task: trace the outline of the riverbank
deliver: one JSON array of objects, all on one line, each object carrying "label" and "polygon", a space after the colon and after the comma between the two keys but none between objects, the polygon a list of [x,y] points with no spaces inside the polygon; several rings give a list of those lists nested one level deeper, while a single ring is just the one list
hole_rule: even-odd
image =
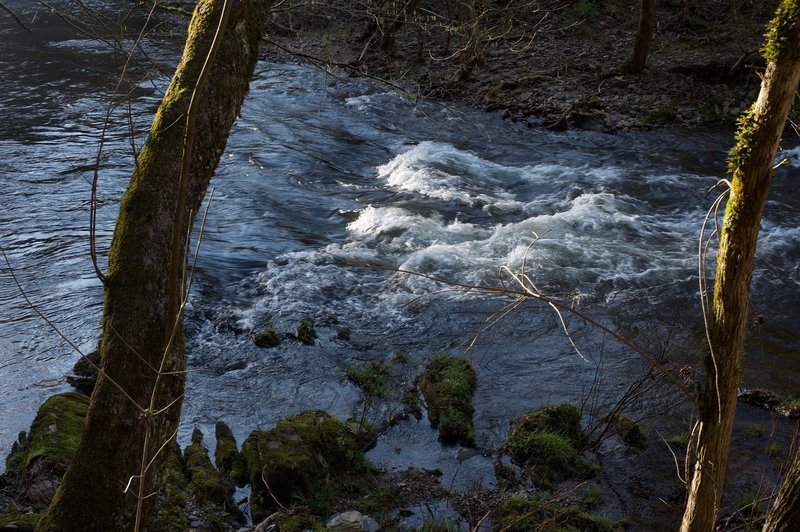
[{"label": "riverbank", "polygon": [[402,19],[390,47],[381,41],[386,32],[370,21],[369,14],[358,10],[336,10],[317,5],[304,15],[284,14],[276,16],[268,33],[272,37],[266,51],[270,59],[309,61],[329,70],[341,66],[347,73],[372,77],[407,91],[413,97],[462,102],[487,110],[499,112],[509,120],[555,129],[584,128],[613,132],[667,126],[733,129],[737,115],[757,97],[763,64],[757,52],[774,5],[744,8],[717,2],[714,7],[688,2],[659,2],[656,27],[646,69],[639,75],[622,75],[619,68],[631,53],[638,24],[638,3],[583,2],[567,7],[557,2],[541,2],[536,9],[528,5],[517,7],[513,1],[503,8],[486,8],[477,14],[477,37],[468,41],[472,28],[421,10]]}]

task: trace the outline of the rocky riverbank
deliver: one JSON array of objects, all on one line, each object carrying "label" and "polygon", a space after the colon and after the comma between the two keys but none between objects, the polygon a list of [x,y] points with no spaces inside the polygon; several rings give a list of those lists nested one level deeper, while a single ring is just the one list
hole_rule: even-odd
[{"label": "rocky riverbank", "polygon": [[470,45],[465,44],[466,26],[417,13],[404,18],[389,49],[375,35],[383,30],[370,23],[369,14],[355,8],[330,10],[319,4],[304,14],[277,15],[269,31],[271,44],[265,49],[269,59],[308,61],[335,72],[372,77],[407,92],[410,96],[466,103],[503,114],[506,119],[554,129],[581,127],[613,132],[662,126],[733,128],[737,115],[757,97],[763,63],[758,53],[774,2],[736,7],[735,3],[721,3],[660,2],[648,66],[640,75],[621,74],[620,67],[631,53],[638,24],[638,4],[617,2],[579,2],[577,6],[545,1],[534,5],[487,8],[478,15],[479,36]]}]

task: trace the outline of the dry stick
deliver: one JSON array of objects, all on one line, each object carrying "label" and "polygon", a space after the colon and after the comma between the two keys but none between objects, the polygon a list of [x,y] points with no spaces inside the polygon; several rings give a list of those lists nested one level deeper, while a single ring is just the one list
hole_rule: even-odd
[{"label": "dry stick", "polygon": [[[653,356],[637,345],[631,340],[612,330],[587,314],[569,305],[543,294],[510,288],[472,285],[442,278],[432,275],[401,268],[391,270],[399,273],[403,273],[427,279],[436,283],[460,288],[467,291],[477,291],[486,293],[536,299],[557,309],[568,313],[599,329],[629,348],[637,354],[641,356],[660,372],[666,376],[686,397],[691,403],[696,404],[697,400],[686,386],[682,383],[660,362]],[[387,268],[379,265],[362,264],[362,266],[385,269]]]},{"label": "dry stick", "polygon": [[108,375],[86,355],[82,352],[80,348],[65,335],[52,321],[47,318],[29,298],[15,274],[8,257],[5,252],[4,248],[0,247],[0,251],[6,263],[9,272],[18,290],[28,305],[47,325],[89,364],[97,371],[107,379],[129,400],[141,411],[144,412],[144,408],[139,405],[113,378]]},{"label": "dry stick", "polygon": [[681,477],[680,470],[679,461],[677,456],[667,441],[658,429],[654,429],[656,433],[672,455],[673,459],[676,469],[676,475],[680,482],[686,486],[688,486],[688,479]]},{"label": "dry stick", "polygon": [[[698,266],[699,286],[704,326],[709,352],[714,368],[714,372],[717,402],[718,402],[718,416],[721,416],[722,411],[721,402],[721,395],[719,392],[719,373],[713,343],[711,337],[711,330],[708,313],[708,304],[706,267],[706,263],[705,259],[710,242],[714,235],[718,234],[718,227],[716,227],[718,216],[718,211],[721,204],[726,195],[730,193],[731,185],[727,179],[721,179],[712,189],[722,183],[728,184],[728,189],[718,196],[707,212],[701,228],[701,232],[698,244]],[[705,230],[708,221],[712,213],[715,224],[715,231],[710,235],[705,247],[703,247]]]},{"label": "dry stick", "polygon": [[[155,5],[151,9],[134,44],[123,65],[122,71],[112,93],[102,127],[95,160],[95,164],[91,186],[89,235],[91,260],[97,277],[103,284],[107,284],[107,278],[99,267],[96,249],[97,191],[100,162],[106,138],[106,132],[110,121],[111,115],[118,105],[114,102],[114,98],[117,94],[124,80],[135,50],[145,35],[145,31],[155,9]],[[134,142],[132,133],[130,142]]]}]

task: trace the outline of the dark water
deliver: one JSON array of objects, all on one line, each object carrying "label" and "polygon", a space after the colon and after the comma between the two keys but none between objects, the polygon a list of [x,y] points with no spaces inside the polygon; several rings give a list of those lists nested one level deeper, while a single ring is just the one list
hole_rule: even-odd
[{"label": "dark water", "polygon": [[[501,266],[524,271],[539,290],[559,295],[614,328],[681,362],[693,363],[702,347],[697,265],[698,233],[712,198],[706,191],[723,175],[728,136],[684,131],[609,135],[587,132],[556,134],[518,127],[483,113],[415,102],[357,80],[343,79],[302,66],[260,63],[213,184],[216,189],[205,228],[187,320],[190,366],[181,440],[197,425],[213,436],[214,421],[226,419],[240,442],[253,428],[269,428],[281,417],[318,407],[344,419],[360,412],[362,396],[344,377],[347,365],[407,351],[410,360],[393,368],[394,396],[373,406],[369,416],[378,421],[397,411],[399,394],[434,352],[448,350],[469,355],[479,371],[475,418],[478,448],[489,451],[504,440],[510,419],[548,402],[589,398],[587,418],[619,399],[626,385],[646,368],[642,361],[590,327],[566,317],[581,358],[567,341],[552,310],[530,301],[505,315],[509,299],[478,293],[464,293],[398,270],[410,270],[467,284],[499,286]],[[88,257],[88,197],[99,137],[122,55],[74,33],[56,18],[40,13],[32,35],[0,17],[4,53],[0,58],[0,182],[5,197],[0,217],[0,242],[30,299],[82,350],[96,347],[103,294]],[[747,383],[796,394],[800,373],[794,317],[797,313],[800,201],[796,186],[800,151],[785,150],[794,164],[777,172],[762,231],[751,304],[766,320],[748,351]],[[0,288],[0,454],[6,454],[18,431],[26,429],[44,397],[67,388],[63,378],[78,356],[30,310],[3,264]],[[457,460],[458,448],[442,448],[426,424],[409,421],[390,429],[370,456],[382,466],[441,468],[444,482],[459,487],[492,484],[491,459]],[[101,164],[98,246],[107,249],[120,196],[132,164],[126,108],[113,111]],[[674,389],[661,384],[631,409],[665,432],[686,430],[689,421]],[[287,334],[304,318],[314,319],[320,339],[312,348],[290,341],[273,350],[255,348],[251,335],[270,325]],[[133,118],[139,144],[167,78],[155,72],[134,85]],[[148,48],[148,54],[168,71],[181,46],[167,33]],[[351,342],[334,339],[342,326],[351,329]]]}]

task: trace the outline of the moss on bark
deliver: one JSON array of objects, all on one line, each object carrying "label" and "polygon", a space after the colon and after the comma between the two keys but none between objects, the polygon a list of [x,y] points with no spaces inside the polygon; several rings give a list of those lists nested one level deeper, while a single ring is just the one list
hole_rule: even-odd
[{"label": "moss on bark", "polygon": [[719,238],[713,300],[711,307],[713,322],[709,332],[710,350],[704,361],[705,383],[698,401],[698,421],[693,433],[693,445],[687,450],[687,461],[690,465],[689,491],[681,531],[708,531],[714,528],[725,481],[728,453],[737,399],[737,389],[741,383],[744,345],[749,319],[749,293],[761,217],[770,185],[775,154],[800,80],[800,2],[796,0],[783,0],[769,29],[764,51],[768,62],[758,99],[740,120],[736,141],[729,157],[730,189]]},{"label": "moss on bark", "polygon": [[[216,58],[211,62],[208,80],[198,93],[199,109],[183,209],[178,209],[180,172],[189,100],[212,42],[223,4],[220,0],[202,0],[197,4],[181,62],[154,119],[150,134],[136,160],[131,181],[121,201],[119,215],[111,245],[105,295],[100,375],[93,395],[85,431],[74,460],[50,508],[39,523],[39,530],[131,530],[137,521],[137,499],[142,501],[142,517],[147,517],[155,498],[138,496],[156,491],[162,480],[165,453],[158,452],[176,431],[184,385],[185,359],[181,320],[170,311],[170,296],[177,288],[170,281],[170,265],[175,259],[171,242],[175,228],[190,228],[208,184],[226,144],[228,134],[243,102],[258,54],[258,44],[270,0],[239,1],[229,22]],[[143,465],[152,461],[143,479],[138,477]],[[122,491],[132,477],[131,490]],[[158,367],[164,371],[157,377]],[[183,248],[174,251],[183,255]]]}]

